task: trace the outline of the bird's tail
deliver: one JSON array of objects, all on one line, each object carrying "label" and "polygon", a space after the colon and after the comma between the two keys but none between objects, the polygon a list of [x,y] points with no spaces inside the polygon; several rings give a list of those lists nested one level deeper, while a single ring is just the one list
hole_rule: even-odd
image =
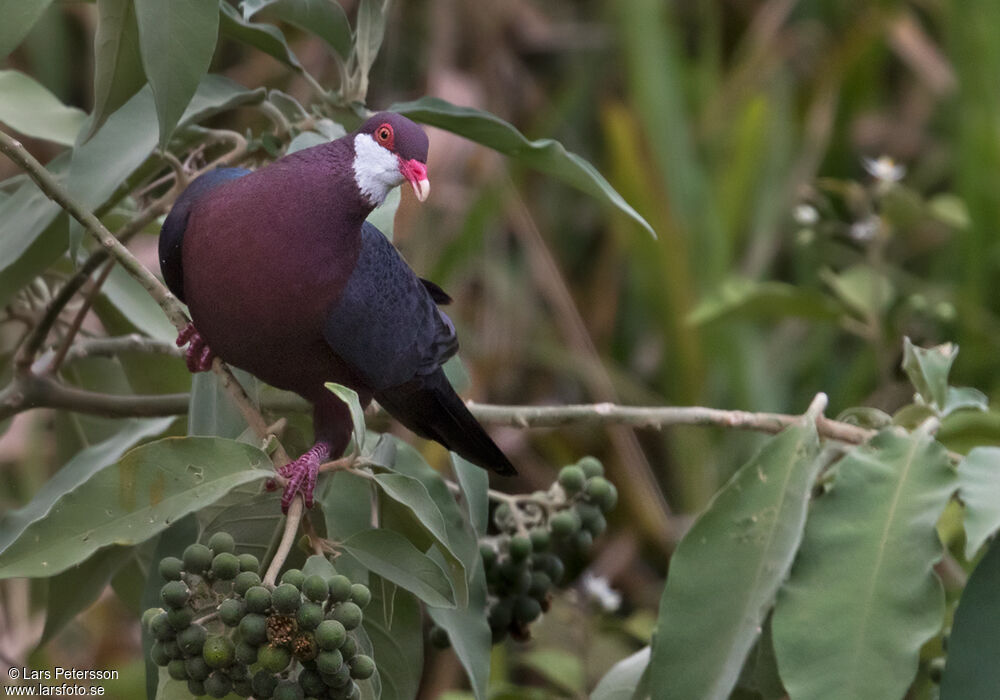
[{"label": "bird's tail", "polygon": [[435,372],[402,385],[390,388],[375,394],[375,398],[387,411],[408,428],[423,437],[434,440],[476,465],[506,476],[517,474],[515,468],[474,417],[449,383],[442,369],[438,368]]}]

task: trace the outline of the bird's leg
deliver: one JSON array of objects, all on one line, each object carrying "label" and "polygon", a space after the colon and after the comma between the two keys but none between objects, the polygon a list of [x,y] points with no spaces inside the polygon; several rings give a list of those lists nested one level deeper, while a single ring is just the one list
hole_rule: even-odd
[{"label": "bird's leg", "polygon": [[307,508],[311,508],[313,504],[313,494],[320,465],[329,459],[332,445],[326,441],[320,440],[309,450],[297,459],[279,468],[279,474],[288,480],[281,501],[282,511],[286,513],[296,494],[301,491]]},{"label": "bird's leg", "polygon": [[188,369],[191,373],[210,371],[212,367],[212,362],[215,356],[195,327],[193,322],[189,322],[179,333],[175,344],[180,347],[187,343],[188,347],[185,353],[185,358]]}]

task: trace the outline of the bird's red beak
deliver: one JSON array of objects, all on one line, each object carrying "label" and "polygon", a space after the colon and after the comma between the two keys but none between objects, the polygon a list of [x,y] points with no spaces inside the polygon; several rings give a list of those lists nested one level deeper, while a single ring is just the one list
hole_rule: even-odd
[{"label": "bird's red beak", "polygon": [[427,170],[426,165],[415,159],[407,160],[400,159],[400,171],[411,185],[418,200],[422,202],[429,196],[430,186],[427,176]]}]

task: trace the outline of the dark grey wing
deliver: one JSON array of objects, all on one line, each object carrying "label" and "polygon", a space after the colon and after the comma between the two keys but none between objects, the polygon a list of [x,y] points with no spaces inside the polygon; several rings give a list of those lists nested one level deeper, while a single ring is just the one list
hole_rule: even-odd
[{"label": "dark grey wing", "polygon": [[437,305],[448,305],[454,301],[442,288],[432,281],[422,278],[419,279]]},{"label": "dark grey wing", "polygon": [[252,172],[241,168],[222,168],[203,174],[188,185],[175,202],[162,227],[159,239],[159,259],[162,274],[168,287],[175,296],[184,301],[182,259],[183,238],[190,214],[195,204],[211,190],[223,182],[237,178]]},{"label": "dark grey wing", "polygon": [[453,323],[437,306],[426,285],[415,274],[384,235],[366,222],[362,229],[362,242],[357,264],[339,298],[328,312],[323,335],[335,353],[353,369],[359,378],[374,392],[410,381],[416,377],[431,374],[458,351],[458,342]]}]

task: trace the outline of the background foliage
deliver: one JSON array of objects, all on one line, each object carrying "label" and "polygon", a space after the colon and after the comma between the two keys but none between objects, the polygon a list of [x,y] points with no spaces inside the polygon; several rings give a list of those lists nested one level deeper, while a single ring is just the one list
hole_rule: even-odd
[{"label": "background foliage", "polygon": [[[147,186],[170,169],[155,149],[209,143],[198,164],[232,147],[222,128],[246,135],[254,163],[338,134],[335,123],[310,112],[322,86],[339,90],[327,116],[349,127],[357,117],[350,102],[397,108],[433,126],[430,173],[435,195],[419,209],[405,197],[396,216],[395,241],[414,267],[454,296],[470,398],[519,405],[601,401],[803,413],[818,390],[830,395],[829,413],[880,429],[892,421],[913,433],[881,432],[871,445],[845,454],[800,425],[770,442],[756,434],[706,427],[495,429],[495,436],[524,474],[510,489],[529,492],[552,483],[556,467],[589,453],[602,457],[623,498],[591,567],[625,595],[622,610],[602,614],[581,587],[558,599],[529,644],[495,647],[490,685],[496,695],[583,696],[622,658],[595,695],[624,698],[646,663],[648,641],[660,615],[652,682],[664,697],[747,697],[781,697],[773,661],[792,697],[825,697],[854,677],[872,697],[933,697],[942,659],[942,631],[955,624],[941,696],[971,698],[996,641],[994,631],[976,627],[995,603],[996,551],[979,551],[995,528],[998,415],[980,409],[1000,391],[994,367],[1000,328],[995,294],[1000,178],[999,8],[991,1],[567,2],[462,3],[446,0],[395,3],[246,2],[242,7],[201,2],[0,0],[0,121],[114,229],[155,205],[166,186]],[[14,661],[131,669],[135,689],[143,687],[137,622],[144,570],[154,553],[112,545],[64,575],[4,582],[0,650]],[[6,160],[0,162],[0,377],[10,377],[16,345],[91,246],[82,231]],[[45,488],[68,490],[142,440],[186,431],[183,420],[110,418],[40,409],[0,422],[1,508],[44,504]],[[109,357],[68,354],[58,373],[66,385],[113,394],[187,393],[192,384],[179,359],[135,351]],[[169,343],[174,330],[131,278],[116,268],[95,295],[81,337],[137,333]],[[236,438],[245,428],[207,376],[194,378],[189,433]],[[679,536],[719,492],[695,530],[719,544],[766,507],[782,514],[760,546],[740,559]],[[420,692],[431,698],[464,685],[460,663],[451,653],[428,655]],[[756,464],[792,489],[733,498]],[[871,177],[862,161],[885,154],[906,166],[905,177]],[[129,245],[154,270],[155,215]],[[311,432],[302,415],[290,414],[289,448],[299,449]],[[904,336],[920,347],[955,341],[962,353],[904,351]],[[475,116],[419,99],[424,94],[486,111]],[[447,464],[441,449],[421,443],[422,455],[435,467]],[[779,604],[767,625],[739,625],[768,610],[776,595]],[[818,594],[847,571],[864,572],[826,596]],[[802,510],[817,473],[826,493]],[[711,580],[714,619],[698,613]],[[839,624],[820,640],[811,631],[833,619]],[[697,629],[729,646],[704,647]],[[565,156],[550,136],[588,161]],[[56,324],[56,342],[73,316]],[[934,442],[928,416],[940,422]]]}]

